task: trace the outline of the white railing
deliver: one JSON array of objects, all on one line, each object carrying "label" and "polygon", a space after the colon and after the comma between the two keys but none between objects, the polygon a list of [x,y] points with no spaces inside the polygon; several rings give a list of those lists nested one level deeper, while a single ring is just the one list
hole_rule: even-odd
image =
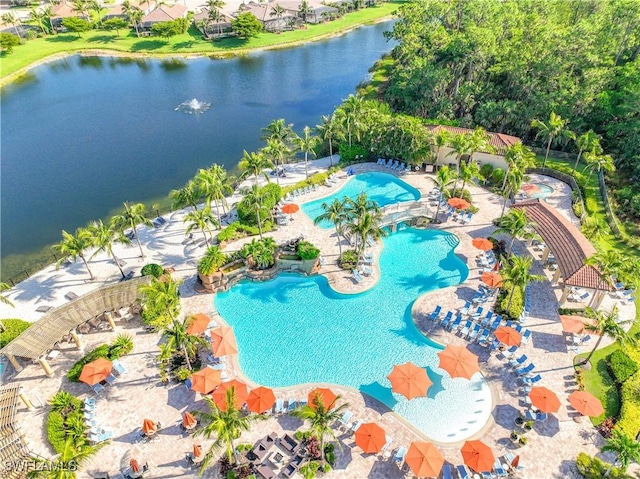
[{"label": "white railing", "polygon": [[382,219],[380,225],[383,226],[391,224],[395,224],[399,222],[418,217],[423,217],[432,218],[434,213],[427,203],[422,201],[416,201],[412,202],[405,202],[387,206],[381,209]]}]

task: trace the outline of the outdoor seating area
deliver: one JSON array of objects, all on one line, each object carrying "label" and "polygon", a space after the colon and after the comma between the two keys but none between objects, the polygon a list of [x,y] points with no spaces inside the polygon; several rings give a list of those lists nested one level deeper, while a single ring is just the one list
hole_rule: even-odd
[{"label": "outdoor seating area", "polygon": [[402,174],[406,173],[411,172],[411,165],[404,162],[400,162],[399,160],[393,160],[391,159],[387,160],[382,158],[378,158],[377,165],[385,167],[385,168]]}]

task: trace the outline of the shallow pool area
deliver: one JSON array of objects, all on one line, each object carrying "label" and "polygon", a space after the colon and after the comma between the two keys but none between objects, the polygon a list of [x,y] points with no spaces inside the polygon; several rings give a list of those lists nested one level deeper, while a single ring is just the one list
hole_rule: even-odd
[{"label": "shallow pool area", "polygon": [[[242,370],[252,381],[270,387],[284,387],[305,383],[326,382],[350,386],[378,399],[434,440],[442,442],[460,441],[478,432],[489,418],[492,408],[491,392],[482,374],[476,374],[471,380],[452,378],[438,367],[438,352],[443,348],[423,336],[416,327],[411,316],[412,304],[422,293],[461,283],[468,277],[468,267],[453,253],[459,238],[447,232],[404,228],[384,239],[384,247],[379,259],[381,275],[378,283],[369,291],[351,295],[335,293],[323,276],[304,277],[293,274],[284,274],[271,281],[261,283],[241,282],[230,290],[216,295],[215,306],[220,315],[234,328],[240,351],[238,358]],[[409,401],[393,393],[387,377],[395,364],[402,364],[408,361],[425,368],[433,383],[426,396]]]},{"label": "shallow pool area", "polygon": [[555,192],[554,188],[544,183],[531,183],[538,187],[538,191],[537,191],[527,196],[532,199],[539,198],[543,200],[550,196]]},{"label": "shallow pool area", "polygon": [[[302,204],[302,210],[312,221],[323,213],[322,204],[333,202],[336,198],[340,200],[346,197],[355,198],[359,193],[366,192],[369,199],[374,201],[381,207],[402,202],[415,201],[419,200],[421,196],[419,190],[391,174],[379,172],[360,173],[350,178],[346,184],[334,193],[319,199]],[[325,230],[334,226],[330,221],[322,221],[317,225]]]}]

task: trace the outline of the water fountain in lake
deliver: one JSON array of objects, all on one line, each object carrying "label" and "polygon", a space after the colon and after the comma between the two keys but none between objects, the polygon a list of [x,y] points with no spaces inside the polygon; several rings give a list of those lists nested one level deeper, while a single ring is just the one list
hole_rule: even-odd
[{"label": "water fountain in lake", "polygon": [[184,102],[179,105],[174,109],[177,111],[181,111],[185,112],[189,114],[200,114],[205,112],[209,110],[211,106],[211,102],[206,102],[200,101],[195,98]]}]

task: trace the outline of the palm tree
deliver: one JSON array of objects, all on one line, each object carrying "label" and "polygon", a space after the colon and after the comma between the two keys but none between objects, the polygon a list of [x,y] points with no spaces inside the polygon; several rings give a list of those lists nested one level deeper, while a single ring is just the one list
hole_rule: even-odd
[{"label": "palm tree", "polygon": [[[523,175],[527,168],[533,167],[535,164],[535,155],[532,150],[520,143],[517,143],[508,147],[505,153],[504,158],[507,165],[507,171],[502,186],[503,191],[506,185],[508,173],[513,169],[521,170],[520,171]],[[519,190],[520,186],[519,184],[515,191]]]},{"label": "palm tree", "polygon": [[139,291],[143,298],[142,305],[143,309],[157,313],[158,320],[156,323],[163,326],[175,321],[180,311],[180,301],[178,291],[179,283],[169,277],[161,280],[153,278],[151,283],[140,286]]},{"label": "palm tree", "polygon": [[87,10],[90,11],[94,12],[98,20],[98,24],[102,26],[102,17],[101,13],[102,11],[102,7],[99,1],[97,0],[89,0],[87,6]]},{"label": "palm tree", "polygon": [[75,261],[78,257],[81,258],[90,276],[90,280],[94,280],[94,277],[86,259],[84,250],[92,246],[93,244],[93,239],[90,232],[84,228],[78,228],[74,236],[62,229],[62,241],[52,247],[60,252],[64,256],[56,263],[59,265],[65,261],[67,257],[71,257]]},{"label": "palm tree", "polygon": [[568,138],[575,138],[575,134],[571,131],[567,129],[568,120],[564,120],[561,116],[552,111],[549,119],[546,123],[538,119],[534,119],[531,124],[532,127],[538,129],[539,131],[536,137],[542,136],[548,139],[545,156],[542,167],[546,167],[546,162],[548,158],[550,149],[552,144],[555,139],[563,137]]},{"label": "palm tree", "polygon": [[434,137],[433,142],[436,149],[434,156],[434,164],[437,162],[438,156],[441,148],[449,143],[450,139],[450,134],[447,130],[441,129],[437,133]]},{"label": "palm tree", "polygon": [[271,9],[271,10],[269,14],[272,18],[274,16],[279,20],[278,23],[278,27],[280,27],[280,21],[282,17],[286,10],[283,7],[276,3]]},{"label": "palm tree", "polygon": [[589,305],[591,307],[593,306],[597,292],[603,289],[604,284],[611,285],[613,277],[621,279],[627,279],[624,277],[627,270],[627,265],[632,264],[631,259],[626,257],[617,250],[600,250],[590,257],[585,259],[584,263],[597,269],[599,273],[599,280],[596,286],[596,291],[593,296]]},{"label": "palm tree", "polygon": [[386,237],[388,234],[384,228],[380,227],[380,223],[382,219],[382,213],[378,210],[369,210],[359,215],[354,223],[347,224],[345,229],[355,236],[356,240],[355,248],[359,256],[362,254],[365,248],[367,239],[370,237],[376,240],[382,237]]},{"label": "palm tree", "polygon": [[625,347],[627,344],[636,345],[636,340],[621,327],[631,322],[633,320],[619,320],[618,315],[618,309],[615,305],[607,314],[601,311],[596,311],[590,308],[585,308],[588,315],[595,318],[595,323],[585,323],[585,330],[596,334],[598,338],[593,348],[585,359],[578,364],[583,365],[588,363],[595,352],[598,348],[603,338],[607,336],[620,344],[621,347]]},{"label": "palm tree", "polygon": [[214,164],[208,169],[200,169],[196,175],[195,180],[198,184],[198,188],[207,200],[207,204],[210,210],[212,201],[215,203],[218,220],[218,225],[222,225],[221,216],[221,209],[224,211],[226,200],[225,198],[227,194],[231,194],[233,190],[231,183],[231,179],[227,176],[226,170],[220,165]]},{"label": "palm tree", "polygon": [[595,170],[599,173],[603,170],[610,172],[615,171],[614,161],[611,155],[598,154],[595,150],[585,154],[585,160],[587,163],[587,167],[590,171],[587,181],[587,185],[588,184],[593,173]]},{"label": "palm tree", "polygon": [[312,14],[313,10],[307,1],[308,0],[302,0],[300,4],[299,5],[298,14],[302,19],[305,24],[307,23],[307,17],[311,12]]},{"label": "palm tree", "polygon": [[350,219],[356,219],[364,214],[369,211],[373,211],[377,212],[380,211],[379,205],[373,200],[369,199],[365,191],[356,196],[355,200],[349,197],[344,198],[345,203],[347,212]]},{"label": "palm tree", "polygon": [[197,354],[199,346],[205,347],[209,346],[207,340],[197,335],[191,335],[187,333],[187,322],[192,318],[186,318],[181,322],[174,320],[162,331],[162,335],[166,340],[161,354],[160,359],[168,360],[174,351],[181,350],[185,358],[186,364],[189,370],[192,370],[191,359],[189,358],[194,358]]},{"label": "palm tree", "polygon": [[131,4],[128,0],[124,0],[122,4],[122,11],[129,21],[135,28],[137,37],[140,37],[139,25],[141,21],[144,16],[144,12],[137,6]]},{"label": "palm tree", "polygon": [[88,444],[83,438],[79,438],[67,437],[63,450],[54,461],[49,460],[37,461],[42,464],[26,474],[30,478],[55,479],[75,479],[77,471],[87,464],[97,453],[103,447],[109,443],[105,442],[92,445]]},{"label": "palm tree", "polygon": [[219,225],[212,214],[209,206],[206,206],[204,209],[191,211],[185,217],[183,221],[185,223],[190,222],[185,233],[190,233],[194,230],[201,230],[203,234],[206,244],[209,245],[209,239],[206,234],[208,232],[212,240],[213,238],[211,227],[218,227]]},{"label": "palm tree", "polygon": [[471,136],[466,134],[459,134],[452,137],[450,142],[450,146],[452,150],[445,156],[455,155],[456,163],[458,169],[460,168],[460,164],[462,156],[469,155],[473,153],[472,145],[470,140]]},{"label": "palm tree", "polygon": [[267,127],[262,128],[261,130],[264,134],[261,138],[262,140],[267,141],[271,139],[275,139],[290,147],[291,140],[293,136],[293,124],[289,124],[285,123],[285,118],[275,120],[272,120]]},{"label": "palm tree", "polygon": [[[15,307],[13,303],[7,298],[3,295],[0,295],[0,303],[3,303],[8,305],[12,307]],[[3,292],[8,290],[11,289],[10,285],[6,283],[2,282],[0,284],[0,292]]]},{"label": "palm tree", "polygon": [[534,275],[529,273],[532,265],[533,259],[532,257],[523,257],[512,255],[508,260],[503,263],[501,274],[505,282],[508,282],[512,288],[510,293],[507,307],[507,311],[510,311],[511,306],[516,288],[523,292],[528,284],[534,281],[538,282],[546,279],[546,277],[541,275]]},{"label": "palm tree", "polygon": [[146,209],[144,204],[140,203],[129,206],[128,202],[124,202],[125,211],[119,215],[114,216],[112,220],[114,227],[123,231],[128,228],[131,228],[138,244],[142,259],[146,258],[145,257],[139,237],[137,227],[139,224],[143,224],[149,227],[152,227],[152,223],[146,216]]},{"label": "palm tree", "polygon": [[7,24],[11,24],[14,28],[14,29],[16,36],[19,36],[19,33],[17,27],[20,23],[20,18],[15,16],[12,11],[4,14],[0,17],[3,23]]},{"label": "palm tree", "polygon": [[600,145],[600,136],[596,134],[593,130],[590,130],[585,133],[579,136],[576,140],[576,144],[579,150],[577,156],[576,161],[572,169],[572,175],[574,175],[580,160],[581,156],[584,151],[593,151],[595,150],[598,154],[602,153],[602,149]]},{"label": "palm tree", "polygon": [[279,185],[279,175],[280,177],[279,166],[280,164],[284,164],[284,160],[286,156],[290,153],[290,149],[285,143],[280,140],[276,138],[268,138],[267,141],[267,147],[262,148],[261,152],[265,154],[275,163],[276,173],[276,180]]},{"label": "palm tree", "polygon": [[253,423],[264,418],[262,415],[244,415],[240,409],[236,406],[235,393],[235,388],[232,387],[226,390],[226,406],[225,410],[220,409],[209,396],[204,396],[204,400],[208,407],[209,411],[194,411],[194,413],[200,420],[203,427],[195,432],[196,436],[200,435],[208,439],[215,435],[215,440],[206,454],[202,462],[199,473],[203,473],[213,457],[214,453],[217,449],[224,448],[229,462],[237,462],[237,454],[235,442],[245,431],[249,431]]},{"label": "palm tree", "polygon": [[248,204],[254,211],[256,215],[256,219],[261,240],[263,237],[262,230],[261,213],[267,211],[266,207],[264,206],[264,202],[266,198],[268,193],[264,190],[260,188],[256,183],[249,189],[245,190],[244,195],[244,199]]},{"label": "palm tree", "polygon": [[[449,167],[445,165],[438,170],[434,179],[434,183],[441,193],[443,197],[446,195],[446,189],[449,185],[453,183],[455,179],[454,173]],[[437,221],[441,204],[439,200],[436,213],[434,217],[434,221]]]},{"label": "palm tree", "polygon": [[197,182],[190,179],[184,187],[172,190],[169,194],[169,196],[173,201],[172,208],[182,208],[190,205],[196,212],[198,209],[197,204],[202,195]]},{"label": "palm tree", "polygon": [[258,267],[258,269],[266,269],[272,266],[275,261],[274,255],[276,247],[275,241],[271,238],[264,238],[259,241],[254,239],[244,247],[247,256],[251,256],[254,262]]},{"label": "palm tree", "polygon": [[87,12],[89,4],[88,0],[73,0],[72,3],[72,11],[83,15],[88,16]]},{"label": "palm tree", "polygon": [[474,153],[478,152],[495,153],[495,148],[491,145],[489,137],[484,129],[477,127],[468,137],[468,146],[470,151],[468,160],[468,164],[472,162]]},{"label": "palm tree", "polygon": [[[640,443],[619,430],[614,429],[612,437],[608,438],[601,450],[606,452],[607,451],[616,453],[616,458],[614,463],[619,461],[621,466],[620,467],[622,473],[625,473],[631,461],[640,462]],[[613,466],[613,463],[605,474],[605,478],[608,476]]]},{"label": "palm tree", "polygon": [[103,251],[112,257],[122,276],[122,279],[126,277],[118,258],[113,251],[113,243],[131,244],[130,239],[125,236],[122,231],[118,231],[112,223],[108,225],[104,224],[102,220],[98,220],[89,225],[88,228],[93,240],[92,245],[97,248],[91,259],[101,251]]},{"label": "palm tree", "polygon": [[534,225],[529,222],[524,211],[523,210],[515,209],[506,214],[499,220],[498,227],[493,234],[506,233],[511,236],[511,238],[507,253],[511,257],[513,245],[516,239],[523,238],[527,238],[531,236],[530,227]]},{"label": "palm tree", "polygon": [[243,152],[243,157],[239,163],[238,166],[241,172],[240,179],[250,175],[254,175],[254,184],[258,185],[258,176],[261,175],[270,183],[269,176],[265,171],[265,169],[274,167],[273,163],[260,152],[256,153],[255,152],[249,153],[245,149]]},{"label": "palm tree", "polygon": [[317,397],[315,403],[315,408],[307,404],[292,411],[290,415],[310,422],[310,430],[320,441],[320,452],[323,459],[324,457],[324,444],[326,436],[336,438],[335,431],[329,426],[340,419],[344,411],[350,404],[344,403],[339,406],[335,404],[343,397],[338,394],[332,403],[325,405],[321,397]]},{"label": "palm tree", "polygon": [[330,167],[334,166],[333,165],[333,139],[336,135],[338,130],[338,125],[336,119],[335,114],[329,115],[322,115],[322,124],[316,126],[316,129],[320,135],[323,140],[329,142],[330,163]]},{"label": "palm tree", "polygon": [[[49,27],[46,27],[48,23],[50,26],[50,16],[47,16],[47,12],[41,10],[37,7],[32,7],[29,11],[29,23],[32,23],[42,30],[42,33],[46,35],[49,31]],[[50,13],[50,7],[49,10]]]},{"label": "palm tree", "polygon": [[342,227],[348,219],[348,213],[345,202],[343,202],[336,198],[334,200],[331,204],[324,202],[321,206],[324,212],[314,219],[314,224],[318,224],[323,221],[329,221],[333,223],[336,230],[336,235],[338,239],[339,253],[342,256],[341,241],[340,237],[342,232]]},{"label": "palm tree", "polygon": [[595,243],[602,239],[606,236],[607,232],[607,225],[606,220],[602,217],[590,216],[586,217],[581,226],[581,230],[586,237],[592,242]]},{"label": "palm tree", "polygon": [[347,136],[349,147],[352,147],[352,139],[354,135],[359,139],[360,132],[359,131],[360,125],[359,120],[362,115],[364,102],[361,97],[354,95],[350,95],[336,111],[336,119],[339,121]]},{"label": "palm tree", "polygon": [[313,157],[316,157],[316,152],[315,154],[314,148],[317,143],[318,138],[311,135],[312,129],[306,125],[303,129],[303,136],[297,136],[294,140],[300,152],[304,152],[305,170],[306,178],[310,177],[309,176],[308,167],[308,154],[311,153]]},{"label": "palm tree", "polygon": [[504,216],[504,215],[508,201],[511,196],[511,194],[519,190],[524,179],[524,170],[519,168],[514,167],[508,170],[503,183],[502,194],[504,201],[500,217],[501,220]]},{"label": "palm tree", "polygon": [[[468,163],[470,164],[462,164],[460,168],[459,178],[463,179],[462,189],[461,187],[460,195],[464,194],[466,183],[475,179],[484,180],[477,163],[473,162]],[[456,193],[454,190],[453,197]]]}]

